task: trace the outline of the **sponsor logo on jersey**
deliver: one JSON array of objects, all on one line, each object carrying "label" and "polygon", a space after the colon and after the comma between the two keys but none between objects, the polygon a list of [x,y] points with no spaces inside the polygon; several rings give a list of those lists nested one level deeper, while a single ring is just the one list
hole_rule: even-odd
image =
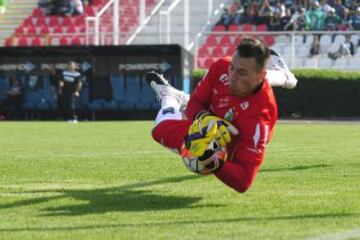
[{"label": "sponsor logo on jersey", "polygon": [[224,85],[228,85],[229,83],[229,78],[227,74],[222,74],[219,79],[221,83],[222,82]]},{"label": "sponsor logo on jersey", "polygon": [[242,110],[244,110],[248,109],[249,105],[249,102],[247,101],[240,103],[240,106]]}]

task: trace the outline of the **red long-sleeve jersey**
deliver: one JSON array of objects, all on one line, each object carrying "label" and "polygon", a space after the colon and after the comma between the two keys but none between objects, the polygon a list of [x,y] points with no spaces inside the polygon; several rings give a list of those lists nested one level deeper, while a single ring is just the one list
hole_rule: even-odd
[{"label": "red long-sleeve jersey", "polygon": [[277,104],[271,87],[265,78],[260,89],[250,96],[244,97],[236,97],[230,95],[228,86],[229,82],[228,70],[231,58],[221,58],[211,66],[207,74],[198,85],[190,98],[185,113],[188,119],[193,119],[198,112],[202,110],[206,110],[219,117],[224,118],[231,122],[241,133],[237,136],[233,136],[231,143],[227,145],[228,159],[221,170],[216,173],[216,177],[229,186],[240,192],[246,191],[254,180],[259,167],[262,162],[265,151],[265,145],[270,141],[275,123],[277,119]]}]

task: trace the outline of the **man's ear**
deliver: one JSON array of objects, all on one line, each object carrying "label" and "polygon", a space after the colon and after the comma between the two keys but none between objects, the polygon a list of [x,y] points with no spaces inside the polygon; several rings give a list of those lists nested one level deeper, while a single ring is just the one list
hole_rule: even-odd
[{"label": "man's ear", "polygon": [[261,83],[265,77],[266,73],[266,69],[265,68],[261,70],[260,74],[259,83]]}]

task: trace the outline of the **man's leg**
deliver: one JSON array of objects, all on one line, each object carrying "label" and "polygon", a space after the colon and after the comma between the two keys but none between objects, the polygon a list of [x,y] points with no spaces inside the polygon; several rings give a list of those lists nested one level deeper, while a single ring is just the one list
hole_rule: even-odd
[{"label": "man's leg", "polygon": [[169,84],[167,80],[160,75],[154,72],[150,72],[145,75],[145,78],[155,92],[161,104],[161,108],[159,111],[155,120],[155,127],[153,128],[152,135],[155,140],[164,146],[175,152],[179,153],[185,136],[192,121],[188,120],[182,120],[182,116],[181,109],[185,107],[188,101],[189,97],[188,95],[174,88]]},{"label": "man's leg", "polygon": [[165,120],[169,120],[170,119],[174,120],[178,120],[182,119],[182,114],[181,110],[186,107],[187,103],[189,99],[189,95],[172,87],[165,78],[161,75],[155,72],[148,72],[145,76],[145,78],[157,96],[157,97],[161,104],[161,108],[155,120],[155,125],[156,125]]}]

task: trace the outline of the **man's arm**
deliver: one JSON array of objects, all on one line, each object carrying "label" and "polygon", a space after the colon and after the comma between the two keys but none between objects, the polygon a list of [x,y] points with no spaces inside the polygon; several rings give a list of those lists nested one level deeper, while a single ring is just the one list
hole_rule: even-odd
[{"label": "man's arm", "polygon": [[188,119],[195,119],[196,114],[203,110],[209,111],[208,107],[209,108],[211,97],[213,93],[213,85],[214,79],[216,75],[217,69],[221,63],[218,61],[216,62],[210,66],[209,70],[205,77],[200,81],[191,95],[185,111],[185,114]]},{"label": "man's arm", "polygon": [[60,96],[62,94],[62,92],[64,85],[64,81],[63,80],[59,80],[58,83],[57,89],[58,87],[57,91]]},{"label": "man's arm", "polygon": [[230,159],[227,160],[219,171],[215,173],[216,177],[224,183],[235,190],[242,193],[246,191],[251,185],[255,178],[264,156],[265,152],[265,147],[271,136],[272,125],[270,118],[267,117],[266,114],[262,114],[258,120],[254,121],[249,119],[249,120],[243,123],[244,127],[240,130],[241,133],[237,143],[233,151],[228,153]]},{"label": "man's arm", "polygon": [[77,81],[77,82],[74,94],[76,97],[80,96],[80,92],[82,88],[82,81],[78,80],[80,81]]}]

